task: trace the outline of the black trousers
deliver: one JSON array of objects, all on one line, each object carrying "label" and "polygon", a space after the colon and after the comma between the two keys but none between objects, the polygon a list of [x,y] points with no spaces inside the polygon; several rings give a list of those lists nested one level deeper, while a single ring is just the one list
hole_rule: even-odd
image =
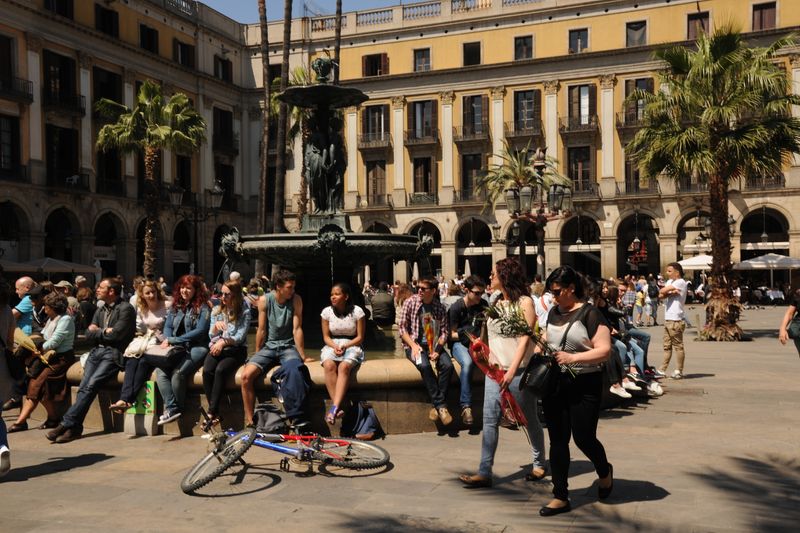
[{"label": "black trousers", "polygon": [[215,415],[219,415],[219,403],[222,395],[225,389],[225,382],[228,376],[236,372],[237,369],[244,364],[247,355],[246,347],[240,346],[224,348],[219,355],[215,356],[210,353],[206,356],[203,367],[203,386],[209,407],[209,414]]},{"label": "black trousers", "polygon": [[609,466],[604,448],[596,436],[603,382],[602,371],[586,374],[580,374],[574,378],[567,375],[560,375],[561,382],[558,391],[552,395],[543,399],[543,406],[550,442],[550,463],[553,486],[553,495],[560,500],[568,500],[568,477],[570,461],[569,442],[572,436],[577,446],[593,464],[598,477],[605,478],[609,473]]}]

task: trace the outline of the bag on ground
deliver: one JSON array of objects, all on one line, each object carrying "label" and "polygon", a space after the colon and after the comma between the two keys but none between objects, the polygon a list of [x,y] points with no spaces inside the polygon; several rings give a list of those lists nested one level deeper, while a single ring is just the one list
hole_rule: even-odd
[{"label": "bag on ground", "polygon": [[276,434],[285,433],[288,429],[286,417],[282,411],[271,402],[266,402],[258,405],[255,409],[254,414],[254,419],[257,431],[261,433],[267,433]]},{"label": "bag on ground", "polygon": [[361,440],[372,440],[385,437],[385,433],[376,414],[374,409],[371,404],[365,401],[351,402],[350,407],[345,411],[345,415],[342,424],[342,436],[347,437],[354,437]]}]

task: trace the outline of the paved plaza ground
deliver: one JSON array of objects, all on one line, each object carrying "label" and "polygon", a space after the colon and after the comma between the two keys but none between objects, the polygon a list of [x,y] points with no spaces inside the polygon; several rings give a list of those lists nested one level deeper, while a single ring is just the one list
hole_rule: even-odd
[{"label": "paved plaza ground", "polygon": [[[459,473],[477,468],[481,436],[461,432],[457,437],[430,433],[386,437],[380,444],[391,453],[391,467],[376,473],[317,473],[308,477],[296,467],[288,473],[279,470],[279,455],[253,447],[245,457],[249,464],[211,483],[195,496],[184,496],[178,485],[184,473],[205,451],[204,441],[197,437],[178,439],[164,436],[134,438],[87,429],[85,438],[66,445],[49,444],[40,430],[11,434],[13,470],[0,484],[0,522],[4,531],[164,531],[315,530],[380,532],[408,530],[444,532],[471,531],[796,531],[800,520],[800,360],[793,346],[780,346],[775,332],[785,307],[745,312],[742,324],[754,341],[726,344],[693,342],[696,330],[688,330],[686,380],[664,380],[664,397],[626,405],[603,413],[598,433],[615,468],[615,490],[607,504],[596,502],[597,483],[590,464],[575,448],[570,481],[573,512],[552,518],[539,518],[537,509],[550,499],[550,482],[529,483],[522,478],[530,465],[522,433],[503,430],[497,456],[494,489],[465,490],[456,478]],[[660,328],[649,328],[654,337],[650,353],[651,364],[660,362]],[[4,413],[7,423],[17,413]]]}]

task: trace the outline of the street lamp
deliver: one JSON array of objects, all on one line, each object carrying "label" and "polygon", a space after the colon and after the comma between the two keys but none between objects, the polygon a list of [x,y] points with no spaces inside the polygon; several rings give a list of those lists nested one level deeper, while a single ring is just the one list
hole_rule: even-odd
[{"label": "street lamp", "polygon": [[199,225],[212,217],[216,217],[219,209],[222,203],[225,191],[218,180],[216,181],[213,188],[208,191],[210,208],[200,206],[198,200],[197,195],[192,194],[191,199],[191,205],[183,207],[183,198],[186,192],[183,188],[177,185],[172,185],[168,190],[169,201],[174,211],[175,215],[181,217],[192,224],[193,236],[193,251],[192,262],[197,270],[199,264],[198,239],[198,229]]}]

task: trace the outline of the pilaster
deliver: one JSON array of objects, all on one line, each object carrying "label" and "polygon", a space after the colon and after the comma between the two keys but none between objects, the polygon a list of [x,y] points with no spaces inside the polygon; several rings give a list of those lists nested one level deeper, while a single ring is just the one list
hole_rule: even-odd
[{"label": "pilaster", "polygon": [[560,87],[560,83],[554,80],[544,82],[545,103],[544,101],[544,128],[546,137],[545,142],[550,149],[550,153],[554,155],[559,153],[558,146],[558,94]]},{"label": "pilaster", "polygon": [[678,257],[678,234],[659,234],[660,256],[661,263],[659,266],[659,272],[664,272],[668,263],[676,261]]},{"label": "pilaster", "polygon": [[501,155],[503,147],[504,137],[504,98],[507,92],[504,86],[498,86],[491,89],[491,104],[492,108],[491,112],[492,120],[492,161],[494,165],[502,165],[502,159]]},{"label": "pilaster", "polygon": [[[27,49],[27,58],[28,76],[32,83],[32,88],[34,96],[33,101],[29,107],[30,120],[29,135],[29,143],[30,157],[31,161],[37,161],[41,162],[43,159],[43,140],[41,98],[37,95],[41,95],[41,74],[42,76],[41,58],[42,40],[37,36],[27,35],[26,41]],[[35,176],[31,176],[34,183],[39,183]]]},{"label": "pilaster", "polygon": [[604,75],[600,77],[601,97],[600,107],[601,113],[600,119],[602,151],[601,174],[602,178],[614,178],[614,144],[613,140],[614,134],[614,88],[618,79],[613,75]]},{"label": "pilaster", "polygon": [[92,100],[91,70],[93,62],[92,57],[84,53],[79,53],[78,59],[80,67],[79,72],[79,78],[80,94],[84,97],[87,104],[86,116],[83,117],[80,122],[80,134],[81,144],[80,161],[81,171],[89,174],[91,182],[95,176],[93,161],[93,150],[94,146],[91,128],[92,120],[91,106]]},{"label": "pilaster", "polygon": [[444,91],[439,94],[442,108],[441,113],[442,128],[441,135],[442,163],[442,175],[440,197],[440,205],[451,205],[453,201],[454,181],[454,175],[453,126],[453,111],[454,91]]},{"label": "pilaster", "polygon": [[455,241],[445,242],[441,242],[441,254],[442,274],[444,279],[446,280],[455,279],[457,272],[457,250]]},{"label": "pilaster", "polygon": [[406,200],[405,179],[404,175],[405,167],[404,144],[404,129],[405,119],[404,115],[405,105],[405,98],[402,96],[397,96],[392,98],[391,108],[392,107],[393,150],[394,172],[392,198],[394,207],[401,207],[406,205]]},{"label": "pilaster", "polygon": [[358,132],[358,115],[356,107],[349,107],[345,110],[346,124],[345,130],[347,136],[345,145],[349,147],[347,151],[347,165],[345,181],[345,194],[344,199],[345,205],[345,209],[357,209],[358,183],[358,140],[357,136]]}]

